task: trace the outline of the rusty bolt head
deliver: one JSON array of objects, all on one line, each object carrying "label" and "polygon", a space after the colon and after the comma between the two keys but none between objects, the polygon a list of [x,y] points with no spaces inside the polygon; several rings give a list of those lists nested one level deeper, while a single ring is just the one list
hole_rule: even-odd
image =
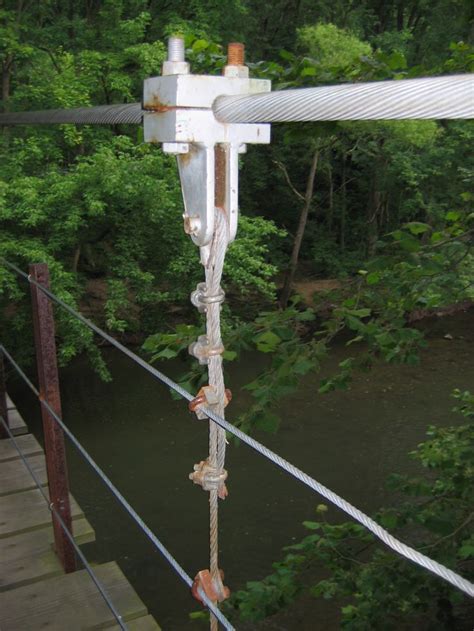
[{"label": "rusty bolt head", "polygon": [[227,63],[230,65],[240,66],[244,65],[245,53],[245,48],[244,44],[236,42],[228,43],[228,49],[227,53],[228,59]]}]

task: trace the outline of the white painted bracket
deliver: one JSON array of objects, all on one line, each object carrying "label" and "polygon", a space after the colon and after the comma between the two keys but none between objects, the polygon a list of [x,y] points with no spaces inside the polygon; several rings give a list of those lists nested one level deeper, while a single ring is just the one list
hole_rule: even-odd
[{"label": "white painted bracket", "polygon": [[[227,76],[206,76],[186,74],[186,66],[184,60],[167,64],[165,76],[146,79],[144,86],[144,138],[146,142],[163,143],[163,150],[177,155],[185,209],[184,218],[185,229],[197,246],[204,247],[210,243],[214,227],[214,216],[216,203],[225,209],[229,222],[229,242],[233,241],[237,232],[238,216],[238,155],[244,151],[246,143],[268,144],[270,140],[270,124],[227,124],[219,122],[214,116],[212,106],[215,99],[222,95],[246,95],[271,91],[271,81],[246,78],[243,72],[226,72]],[[216,146],[225,156],[216,162]],[[219,199],[216,200],[216,176],[220,181],[217,186]],[[176,74],[171,74],[174,67]]]}]

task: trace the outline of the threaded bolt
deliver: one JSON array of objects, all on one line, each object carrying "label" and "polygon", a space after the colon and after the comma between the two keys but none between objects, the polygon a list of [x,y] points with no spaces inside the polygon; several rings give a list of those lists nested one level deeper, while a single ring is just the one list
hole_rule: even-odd
[{"label": "threaded bolt", "polygon": [[228,59],[227,63],[230,65],[240,66],[244,65],[245,52],[245,48],[244,44],[236,42],[228,43],[228,48],[227,55]]},{"label": "threaded bolt", "polygon": [[180,37],[170,37],[168,41],[168,61],[173,62],[184,62],[185,58],[184,39]]}]

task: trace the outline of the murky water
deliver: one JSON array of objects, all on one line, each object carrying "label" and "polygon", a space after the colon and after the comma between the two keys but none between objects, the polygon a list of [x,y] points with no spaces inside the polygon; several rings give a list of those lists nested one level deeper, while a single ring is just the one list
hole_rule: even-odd
[{"label": "murky water", "polygon": [[[427,425],[460,422],[451,412],[453,402],[449,395],[454,387],[474,390],[474,311],[427,323],[431,343],[418,367],[381,365],[355,379],[349,391],[318,395],[316,379],[303,379],[299,392],[282,403],[283,428],[274,436],[258,435],[260,440],[360,508],[368,513],[391,501],[383,483],[389,473],[412,471],[415,466],[407,454],[423,439]],[[102,383],[82,358],[61,372],[64,417],[68,425],[147,523],[191,576],[207,566],[208,532],[207,494],[187,480],[193,464],[207,456],[207,428],[190,415],[184,402],[172,401],[167,389],[114,350],[104,352],[114,378],[111,384]],[[279,558],[281,547],[305,534],[301,521],[314,518],[314,508],[322,499],[243,444],[228,449],[229,498],[220,504],[221,560],[229,586],[236,591],[249,580],[262,578],[271,571],[271,562]],[[184,585],[71,447],[68,451],[72,491],[96,530],[97,542],[83,547],[88,559],[94,562],[116,560],[165,631],[207,628],[188,621],[188,613],[196,608]],[[337,617],[332,608],[311,602],[290,615],[263,626],[267,629],[309,630],[338,628]],[[253,356],[231,367],[228,383],[235,396],[228,410],[230,418],[247,404],[248,396],[238,390],[258,369],[258,361]],[[15,382],[9,387],[30,427],[39,434],[38,410],[22,387]],[[183,368],[179,361],[165,365],[165,371],[176,377]],[[336,348],[329,366],[334,366],[347,352],[343,346]],[[329,517],[338,518],[338,510],[330,508]]]}]

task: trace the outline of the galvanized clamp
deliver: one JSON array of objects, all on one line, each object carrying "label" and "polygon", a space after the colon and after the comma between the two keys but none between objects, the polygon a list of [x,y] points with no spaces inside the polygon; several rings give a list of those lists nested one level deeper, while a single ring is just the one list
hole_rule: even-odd
[{"label": "galvanized clamp", "polygon": [[163,143],[163,151],[177,155],[185,209],[184,226],[194,243],[200,247],[204,264],[209,254],[209,246],[214,230],[214,215],[216,206],[224,208],[229,221],[229,244],[236,236],[238,217],[238,154],[246,151],[246,143],[268,144],[270,140],[270,124],[227,124],[219,122],[213,114],[212,106],[215,99],[223,95],[245,95],[270,92],[272,83],[268,80],[250,79],[243,58],[243,46],[239,44],[229,44],[228,64],[224,70],[224,76],[191,75],[184,57],[184,39],[170,37],[168,49],[168,60],[163,63],[162,76],[145,79],[143,109],[147,111],[144,116],[144,138],[146,142]]}]

